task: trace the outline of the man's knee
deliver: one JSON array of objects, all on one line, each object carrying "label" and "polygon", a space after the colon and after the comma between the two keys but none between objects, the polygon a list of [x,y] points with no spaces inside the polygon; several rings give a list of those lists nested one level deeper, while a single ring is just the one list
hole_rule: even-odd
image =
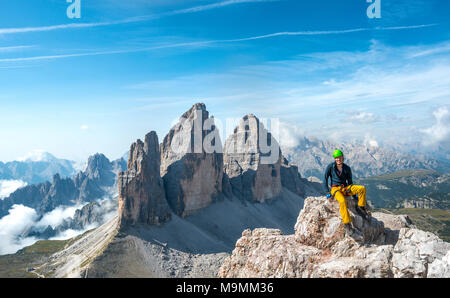
[{"label": "man's knee", "polygon": [[341,191],[337,191],[335,194],[335,199],[341,204],[345,204],[346,202],[345,203],[345,198]]},{"label": "man's knee", "polygon": [[366,189],[365,186],[361,186],[363,185],[359,186],[358,187],[358,191],[361,193],[366,193]]}]

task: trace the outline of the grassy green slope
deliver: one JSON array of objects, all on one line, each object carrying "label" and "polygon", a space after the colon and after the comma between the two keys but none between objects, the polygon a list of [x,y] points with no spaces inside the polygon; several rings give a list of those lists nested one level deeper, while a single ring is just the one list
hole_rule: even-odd
[{"label": "grassy green slope", "polygon": [[433,209],[411,208],[404,208],[402,209],[376,209],[375,211],[394,214],[401,214],[408,215],[411,219],[414,225],[419,229],[437,234],[439,237],[445,241],[450,242],[450,210]]}]

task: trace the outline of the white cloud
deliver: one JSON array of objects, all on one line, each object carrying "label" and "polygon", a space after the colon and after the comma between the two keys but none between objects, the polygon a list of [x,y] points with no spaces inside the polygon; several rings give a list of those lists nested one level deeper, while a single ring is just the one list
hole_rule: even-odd
[{"label": "white cloud", "polygon": [[26,49],[32,48],[35,46],[8,46],[6,47],[0,47],[0,52],[10,52]]},{"label": "white cloud", "polygon": [[33,224],[37,217],[37,215],[34,209],[20,205],[13,205],[8,214],[0,219],[0,255],[13,253],[25,246],[33,244],[36,240],[35,238],[20,238],[20,234],[29,226]]},{"label": "white cloud", "polygon": [[219,8],[236,4],[247,3],[267,2],[271,2],[280,1],[278,0],[226,0],[228,1],[224,1],[210,4],[196,6],[194,7],[184,9],[176,10],[163,14],[165,15],[172,15],[190,13]]},{"label": "white cloud", "polygon": [[305,132],[297,126],[288,123],[282,122],[280,120],[279,131],[279,137],[278,141],[280,145],[280,147],[285,148],[293,148],[299,145],[299,139],[306,134],[305,133]]},{"label": "white cloud", "polygon": [[167,16],[175,15],[179,14],[192,13],[207,10],[223,7],[236,4],[245,3],[268,2],[279,1],[277,0],[229,0],[220,2],[183,9],[170,11],[165,13],[132,17],[114,21],[105,22],[83,23],[74,23],[57,25],[33,27],[11,28],[0,28],[0,35],[15,34],[21,33],[40,32],[54,31],[58,30],[75,29],[99,27],[124,24],[131,23],[142,22]]},{"label": "white cloud", "polygon": [[68,229],[64,231],[63,231],[54,237],[49,238],[49,240],[64,240],[72,238],[77,236],[87,231],[87,229],[83,230],[78,230]]},{"label": "white cloud", "polygon": [[450,113],[447,107],[443,106],[433,112],[434,117],[437,122],[431,127],[424,129],[419,130],[426,135],[425,143],[429,143],[434,144],[441,142],[445,140],[449,137],[450,133]]},{"label": "white cloud", "polygon": [[362,123],[369,123],[378,120],[378,118],[375,114],[368,112],[350,112],[345,115],[348,120],[354,121]]},{"label": "white cloud", "polygon": [[365,137],[364,141],[364,145],[367,147],[379,147],[379,145],[377,141],[373,137],[368,134],[366,134]]},{"label": "white cloud", "polygon": [[40,221],[35,224],[36,228],[41,229],[43,229],[42,230],[46,228],[50,225],[52,228],[56,228],[58,225],[62,224],[65,219],[68,219],[73,217],[77,209],[81,209],[84,205],[77,205],[73,206],[60,206],[49,212],[44,215]]},{"label": "white cloud", "polygon": [[[272,33],[268,34],[234,39],[214,40],[174,43],[170,44],[156,45],[149,47],[120,50],[98,51],[93,51],[84,53],[53,55],[48,55],[27,57],[7,58],[0,59],[0,62],[21,62],[30,61],[51,60],[77,57],[90,56],[107,55],[133,53],[150,51],[169,48],[203,47],[217,44],[234,43],[261,39],[272,38],[282,36],[304,36],[327,35],[345,34],[368,31],[377,31],[382,30],[386,31],[393,30],[404,30],[419,29],[436,25],[434,24],[422,24],[424,25],[419,25],[396,27],[355,28],[342,30],[302,31],[289,31]],[[98,26],[94,24],[73,24],[73,27],[87,27]],[[138,17],[127,21],[121,21],[124,22],[131,22],[135,19],[142,21],[145,17]],[[116,22],[108,23],[97,23],[101,25],[117,24],[122,22],[120,21]],[[68,25],[61,25],[59,26],[51,26],[49,27],[63,28],[68,27],[72,28]],[[4,29],[0,29],[0,35],[3,30],[6,32],[10,29]],[[253,1],[257,3],[261,1]],[[43,29],[47,27],[39,27]]]},{"label": "white cloud", "polygon": [[[38,231],[43,231],[49,226],[56,228],[66,220],[74,217],[75,211],[81,208],[88,203],[71,206],[60,206],[45,214],[40,219],[34,209],[21,205],[13,205],[8,214],[0,219],[0,255],[13,253],[22,248],[33,244],[40,239],[35,237],[29,237],[25,238],[21,237],[22,233],[27,229],[32,227]],[[117,201],[109,198],[105,198],[96,201],[103,206],[95,208],[104,208],[109,211],[104,213],[101,222],[96,222],[89,225],[82,230],[66,229],[49,240],[60,240],[72,238],[88,230],[95,228],[106,221],[117,215]],[[96,212],[102,213],[106,210],[100,210],[96,209]]]},{"label": "white cloud", "polygon": [[17,161],[25,162],[26,161],[34,161],[32,162],[46,161],[46,162],[55,160],[56,158],[52,155],[44,150],[40,149],[36,149],[32,151],[21,157],[17,158]]},{"label": "white cloud", "polygon": [[1,200],[7,197],[12,193],[19,188],[23,187],[27,185],[27,183],[21,180],[0,180],[0,200]]},{"label": "white cloud", "polygon": [[82,130],[87,130],[89,127],[87,125],[83,125],[79,128]]}]

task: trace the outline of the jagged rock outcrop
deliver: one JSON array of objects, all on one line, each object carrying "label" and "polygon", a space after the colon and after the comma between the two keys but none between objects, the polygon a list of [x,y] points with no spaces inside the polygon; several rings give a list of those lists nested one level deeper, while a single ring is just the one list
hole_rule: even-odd
[{"label": "jagged rock outcrop", "polygon": [[264,127],[257,117],[251,114],[243,117],[238,125],[234,130],[233,134],[227,138],[224,148],[224,170],[229,179],[233,194],[238,197],[245,200],[252,201],[263,202],[276,197],[281,193],[282,186],[280,170],[282,157],[280,148],[277,141]]},{"label": "jagged rock outcrop", "polygon": [[280,169],[281,182],[282,186],[286,188],[292,192],[298,195],[303,197],[305,194],[305,185],[307,180],[302,178],[300,174],[296,165],[289,163],[287,159],[283,157],[281,162]]},{"label": "jagged rock outcrop", "polygon": [[[310,198],[306,198],[304,207],[300,213],[295,226],[295,237],[298,242],[307,245],[313,246],[321,249],[330,248],[344,238],[344,234],[342,222],[340,215],[337,201],[326,201]],[[352,223],[357,232],[354,237],[362,243],[378,242],[379,243],[384,242],[384,228],[383,223],[372,217],[370,222],[366,221],[355,212],[356,202],[352,199],[347,199],[347,206],[352,217]]]},{"label": "jagged rock outcrop", "polygon": [[119,199],[119,223],[122,228],[128,225],[133,225],[139,222],[150,224],[160,224],[170,220],[171,216],[170,208],[167,203],[163,180],[160,175],[160,152],[158,139],[156,132],[152,131],[145,136],[145,141],[138,140],[131,145],[128,163],[128,168],[126,171],[119,173],[118,179]]},{"label": "jagged rock outcrop", "polygon": [[374,213],[370,223],[363,220],[354,210],[351,198],[347,199],[354,226],[357,230],[356,235],[351,237],[344,234],[343,227],[339,214],[337,202],[330,202],[323,197],[310,197],[305,200],[304,208],[300,213],[296,224],[294,235],[283,235],[280,230],[266,229],[244,230],[231,256],[226,259],[219,271],[218,277],[450,277],[450,243],[444,242],[433,234],[416,229],[408,217]]},{"label": "jagged rock outcrop", "polygon": [[178,123],[174,125],[166,136],[161,146],[161,175],[164,181],[167,200],[173,211],[180,216],[186,216],[206,207],[222,196],[223,166],[222,146],[219,133],[214,124],[214,118],[210,117],[205,105],[201,103],[197,103],[181,116]]},{"label": "jagged rock outcrop", "polygon": [[88,160],[88,164],[84,173],[91,181],[95,181],[99,185],[113,185],[115,181],[116,177],[114,171],[113,166],[117,166],[117,161],[111,162],[109,160],[104,154],[97,153],[91,156],[90,156]]}]

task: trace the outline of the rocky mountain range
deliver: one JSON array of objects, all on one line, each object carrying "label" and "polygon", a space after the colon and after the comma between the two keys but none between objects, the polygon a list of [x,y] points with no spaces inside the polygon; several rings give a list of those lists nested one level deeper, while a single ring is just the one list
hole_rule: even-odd
[{"label": "rocky mountain range", "polygon": [[4,163],[0,161],[0,180],[20,180],[30,184],[35,184],[44,182],[49,180],[51,181],[54,175],[57,173],[62,177],[70,177],[76,173],[74,161],[63,159],[59,159],[49,153],[43,152],[39,152],[38,158],[32,156],[19,160]]},{"label": "rocky mountain range", "polygon": [[120,159],[110,162],[108,158],[102,154],[96,154],[89,157],[86,169],[71,177],[62,178],[59,174],[55,174],[51,182],[47,181],[43,183],[28,185],[18,189],[2,200],[0,200],[0,218],[7,215],[13,205],[22,205],[34,209],[37,216],[37,222],[50,212],[54,211],[58,207],[66,208],[72,206],[85,205],[80,210],[76,210],[73,218],[66,219],[58,226],[37,227],[30,225],[21,233],[20,237],[35,237],[39,239],[48,239],[67,229],[82,230],[88,227],[92,227],[93,223],[101,224],[107,219],[106,215],[113,211],[117,211],[117,194],[116,185],[118,172],[122,171],[126,165],[126,161]]},{"label": "rocky mountain range", "polygon": [[[131,145],[127,169],[118,175],[119,205],[118,216],[105,224],[84,236],[58,255],[53,257],[38,270],[44,274],[51,268],[52,274],[66,276],[80,275],[96,276],[210,276],[233,246],[235,241],[244,228],[267,226],[279,228],[287,232],[291,230],[303,201],[302,196],[306,193],[316,193],[320,188],[320,184],[309,182],[298,174],[298,170],[283,157],[276,140],[267,132],[254,115],[246,115],[222,148],[222,143],[214,125],[214,118],[210,117],[204,104],[195,104],[172,128],[160,145],[155,131],[148,133],[143,141],[138,140]],[[258,138],[264,138],[273,152],[265,150]],[[130,245],[139,249],[128,251]],[[184,264],[180,271],[180,262]],[[217,148],[211,151],[207,148]]]},{"label": "rocky mountain range", "polygon": [[320,183],[311,182],[301,177],[296,166],[289,163],[273,137],[253,114],[245,115],[223,146],[214,124],[214,117],[210,116],[204,104],[198,103],[187,111],[171,129],[160,145],[157,134],[153,131],[131,145],[127,169],[118,175],[118,214],[103,225],[69,241],[67,245],[42,261],[33,263],[32,272],[41,277],[283,277],[450,277],[450,245],[432,234],[416,229],[407,217],[376,213],[370,221],[365,221],[354,212],[354,203],[350,198],[348,203],[356,233],[353,237],[345,236],[337,202],[329,202],[323,197]]},{"label": "rocky mountain range", "polygon": [[372,146],[361,143],[350,143],[343,142],[339,144],[328,140],[322,140],[312,137],[303,136],[298,139],[298,143],[295,147],[283,148],[284,156],[291,162],[295,163],[299,168],[300,174],[306,178],[312,176],[322,179],[325,168],[329,163],[333,162],[332,153],[335,149],[340,149],[344,152],[345,160],[344,162],[351,166],[353,175],[358,178],[388,174],[404,170],[419,169],[423,169],[434,170],[443,173],[449,173],[450,163],[448,160],[439,160],[423,154],[417,154],[407,153],[379,146]]},{"label": "rocky mountain range", "polygon": [[78,203],[87,202],[101,198],[112,191],[114,191],[114,187],[116,183],[116,173],[122,169],[123,164],[119,161],[110,162],[103,154],[95,154],[89,158],[87,167],[85,171],[80,172],[72,177],[62,178],[60,174],[55,174],[51,182],[47,181],[43,183],[29,185],[18,189],[8,197],[0,201],[0,217],[5,216],[13,204],[20,204],[35,209],[39,215],[41,215],[52,210],[61,205],[72,205]]},{"label": "rocky mountain range", "polygon": [[[234,196],[243,201],[262,203],[278,197],[282,191],[282,184],[297,195],[305,194],[299,185],[307,181],[302,180],[295,166],[291,166],[282,156],[281,151],[277,143],[254,115],[247,115],[242,118],[240,124],[228,138],[223,149],[219,134],[216,130],[213,117],[209,117],[209,113],[204,104],[198,103],[180,117],[179,122],[171,128],[161,144],[159,144],[157,134],[153,131],[146,135],[144,142],[138,140],[131,145],[127,171],[120,173],[118,178],[119,194],[119,220],[122,226],[138,223],[159,224],[170,221],[172,212],[178,216],[183,217],[194,213],[226,197],[230,198]],[[275,151],[262,153],[259,138],[267,138]],[[263,161],[270,158],[270,154],[275,155],[274,160]],[[218,149],[208,152],[208,148]],[[282,160],[284,170],[281,171]],[[208,127],[204,129],[206,122]]]}]

